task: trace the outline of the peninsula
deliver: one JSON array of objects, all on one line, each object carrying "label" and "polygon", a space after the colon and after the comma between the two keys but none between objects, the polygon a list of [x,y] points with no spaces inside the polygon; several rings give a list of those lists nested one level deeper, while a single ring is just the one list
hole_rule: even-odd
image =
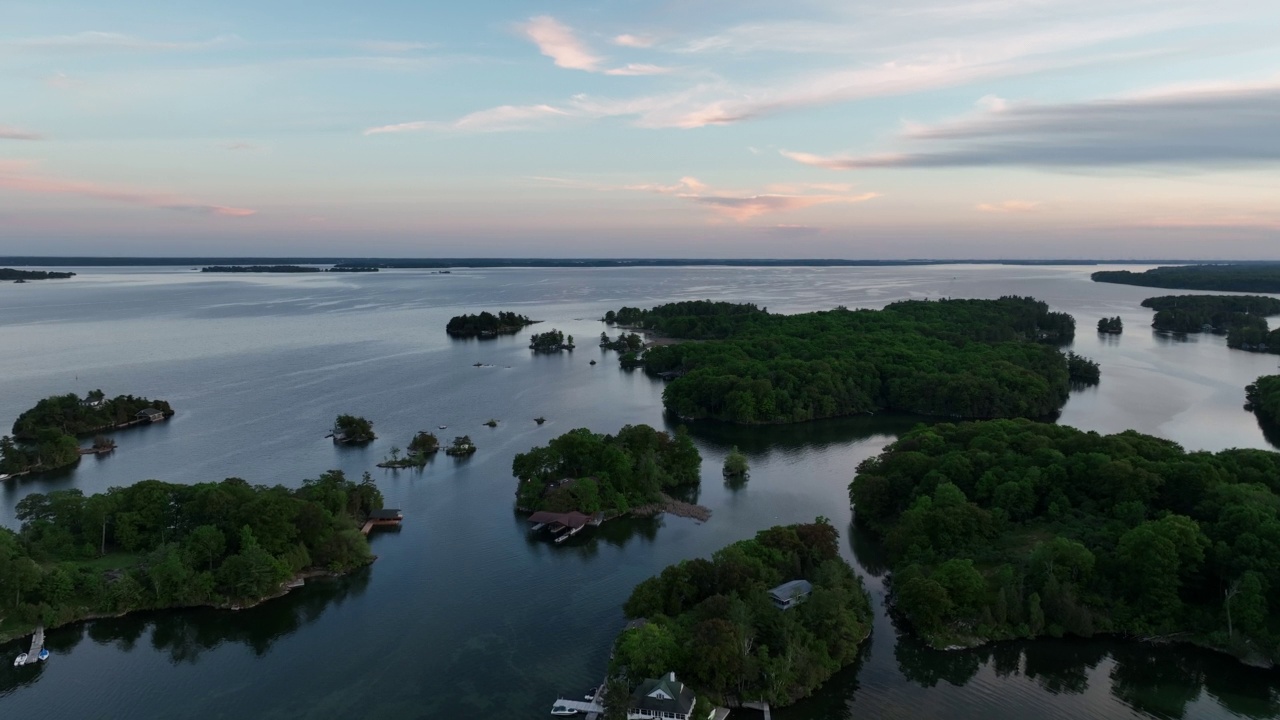
[{"label": "peninsula", "polygon": [[1259,376],[1256,381],[1246,387],[1246,409],[1252,411],[1257,417],[1260,423],[1267,427],[1280,429],[1280,375]]},{"label": "peninsula", "polygon": [[1085,358],[1062,353],[1056,346],[1074,338],[1075,319],[1031,298],[1005,297],[998,300],[906,301],[892,304],[882,310],[837,310],[789,315],[772,314],[754,305],[706,301],[672,303],[646,311],[628,307],[605,315],[606,321],[654,330],[666,336],[702,341],[666,344],[648,349],[642,357],[646,372],[673,379],[662,395],[666,409],[685,419],[707,418],[746,424],[777,424],[890,410],[926,415],[973,418],[1049,416],[1061,408],[1074,384],[1098,382],[1098,366]]},{"label": "peninsula", "polygon": [[1267,588],[1280,587],[1280,543],[1261,538],[1280,538],[1280,453],[1256,450],[1188,453],[1171,441],[1129,431],[1109,436],[1025,420],[1001,420],[918,427],[860,466],[849,490],[858,523],[884,539],[891,565],[894,606],[931,645],[938,648],[1022,637],[1116,634],[1139,638],[1177,638],[1228,651],[1251,662],[1268,664],[1280,659],[1280,629],[1272,619],[1275,600]]},{"label": "peninsula", "polygon": [[1124,270],[1095,272],[1091,274],[1092,281],[1173,289],[1274,293],[1280,293],[1280,263],[1242,263],[1238,264],[1209,264],[1159,267],[1140,272]]},{"label": "peninsula", "polygon": [[838,552],[838,531],[823,517],[812,523],[773,527],[718,551],[710,558],[681,561],[638,585],[624,605],[627,617],[640,619],[617,638],[610,669],[611,677],[647,678],[674,672],[713,703],[735,704],[741,701],[762,701],[775,705],[788,705],[812,693],[836,672],[858,658],[860,645],[870,634],[872,615],[870,600],[861,582]]},{"label": "peninsula", "polygon": [[87,497],[75,489],[28,495],[18,503],[19,532],[0,527],[0,642],[29,633],[39,622],[51,627],[97,617],[117,616],[136,611],[199,606],[243,608],[287,592],[291,579],[348,572],[374,560],[359,527],[383,507],[383,497],[366,472],[362,482],[352,482],[337,470],[304,481],[301,488],[253,486],[238,478],[191,485],[148,480]]},{"label": "peninsula", "polygon": [[500,311],[496,314],[485,311],[473,315],[467,314],[452,317],[447,324],[446,331],[452,337],[475,337],[488,338],[506,334],[515,334],[525,327],[537,323],[526,316],[506,311]]}]

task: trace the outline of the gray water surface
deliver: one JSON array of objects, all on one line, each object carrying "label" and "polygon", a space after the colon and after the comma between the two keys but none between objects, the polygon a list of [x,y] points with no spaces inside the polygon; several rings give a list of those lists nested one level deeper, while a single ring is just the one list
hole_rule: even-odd
[{"label": "gray water surface", "polygon": [[[389,503],[406,512],[402,530],[372,537],[377,563],[347,578],[312,583],[282,599],[243,612],[177,611],[92,622],[50,632],[51,662],[17,671],[0,661],[0,717],[263,718],[395,715],[406,718],[545,718],[555,696],[580,694],[600,678],[631,587],[675,561],[707,554],[772,525],[828,517],[843,531],[843,551],[866,581],[878,608],[874,632],[862,658],[810,699],[774,715],[781,718],[1274,717],[1280,712],[1280,678],[1214,654],[1101,639],[1005,643],[962,653],[930,651],[894,625],[883,609],[885,565],[874,542],[853,530],[846,488],[856,467],[920,419],[899,417],[854,418],[767,429],[697,423],[691,428],[704,458],[704,481],[696,500],[714,511],[706,524],[678,518],[619,521],[558,547],[531,541],[513,507],[512,456],[577,426],[609,433],[630,422],[673,428],[661,411],[662,382],[617,368],[616,355],[595,348],[605,310],[699,297],[754,302],[776,312],[882,305],[907,298],[1034,296],[1077,317],[1076,350],[1103,365],[1102,385],[1073,395],[1058,421],[1102,433],[1133,429],[1175,440],[1190,449],[1271,448],[1243,403],[1243,385],[1276,370],[1276,357],[1229,350],[1216,336],[1165,337],[1152,333],[1142,299],[1165,291],[1089,282],[1091,267],[959,266],[878,268],[682,268],[401,271],[345,275],[212,275],[171,268],[83,268],[72,281],[0,285],[0,427],[45,395],[96,388],[168,399],[179,413],[165,424],[117,433],[118,451],[61,473],[9,482],[0,489],[0,522],[15,528],[14,504],[28,493],[78,487],[87,494],[149,478],[191,483],[240,476],[254,483],[295,485],[328,469],[374,473]],[[519,311],[578,338],[577,352],[552,356],[530,354],[526,334],[486,341],[451,341],[442,330],[449,316],[483,309]],[[473,436],[480,451],[468,460],[437,456],[423,471],[381,471],[373,466],[420,429]],[[365,448],[339,448],[323,437],[334,416],[345,411],[371,418],[380,439]],[[751,479],[728,487],[718,468],[734,443],[751,458]],[[1122,316],[1124,336],[1096,336],[1098,317]]]}]

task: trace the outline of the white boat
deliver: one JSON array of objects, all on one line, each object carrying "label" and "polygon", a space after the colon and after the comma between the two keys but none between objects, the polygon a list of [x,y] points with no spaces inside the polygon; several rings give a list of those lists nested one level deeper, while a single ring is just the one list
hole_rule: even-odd
[{"label": "white boat", "polygon": [[439,425],[438,428],[442,430],[447,429],[447,425]]},{"label": "white boat", "polygon": [[27,653],[24,652],[19,654],[16,658],[14,662],[14,666],[16,667],[24,665],[28,657]]},{"label": "white boat", "polygon": [[551,715],[558,716],[572,716],[578,713],[577,709],[570,708],[562,704],[555,704],[551,711]]}]

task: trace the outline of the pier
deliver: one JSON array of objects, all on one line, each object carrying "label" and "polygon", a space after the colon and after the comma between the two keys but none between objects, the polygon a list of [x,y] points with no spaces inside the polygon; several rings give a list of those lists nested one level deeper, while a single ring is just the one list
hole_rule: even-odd
[{"label": "pier", "polygon": [[23,657],[23,661],[19,662],[15,661],[15,666],[28,665],[36,664],[47,658],[47,653],[44,648],[44,629],[42,625],[37,627],[33,635],[29,651]]}]

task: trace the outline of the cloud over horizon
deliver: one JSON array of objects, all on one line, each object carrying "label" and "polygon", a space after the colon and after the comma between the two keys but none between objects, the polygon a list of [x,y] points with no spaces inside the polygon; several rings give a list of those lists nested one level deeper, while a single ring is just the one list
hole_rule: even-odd
[{"label": "cloud over horizon", "polygon": [[32,161],[0,160],[0,189],[26,193],[76,196],[96,200],[190,213],[239,218],[256,214],[255,210],[228,206],[195,202],[173,193],[143,191],[130,188],[104,185],[96,183],[53,177],[36,172],[38,164]]},{"label": "cloud over horizon", "polygon": [[898,136],[898,144],[909,148],[899,152],[864,155],[820,155],[804,152],[782,151],[783,155],[801,164],[836,170],[1005,166],[1108,169],[1129,166],[1159,166],[1188,169],[1203,169],[1274,164],[1280,162],[1280,81],[1270,84],[1170,91],[1086,102],[1050,104],[991,104],[975,116],[928,126],[914,126]]}]

